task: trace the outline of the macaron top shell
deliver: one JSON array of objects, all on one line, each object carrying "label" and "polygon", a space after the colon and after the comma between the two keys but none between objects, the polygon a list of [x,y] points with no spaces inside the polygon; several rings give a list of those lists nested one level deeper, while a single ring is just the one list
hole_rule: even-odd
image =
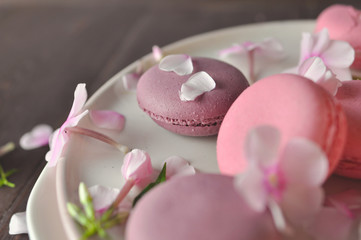
[{"label": "macaron top shell", "polygon": [[352,81],[348,81],[342,82],[342,86],[338,90],[336,98],[342,106],[346,115],[348,126],[348,130],[346,143],[343,155],[342,160],[336,170],[336,173],[344,176],[349,177],[361,179],[361,81],[357,80]]},{"label": "macaron top shell", "polygon": [[[217,130],[214,134],[218,132],[220,123],[223,119],[226,112],[233,102],[245,88],[249,86],[248,82],[240,71],[234,67],[226,63],[214,59],[206,58],[192,57],[193,67],[193,73],[184,76],[180,76],[173,72],[168,72],[160,70],[157,64],[144,73],[140,79],[137,88],[137,97],[139,106],[155,120],[168,125],[172,128],[176,125],[181,126],[209,126],[218,125]],[[182,101],[179,94],[183,83],[189,79],[191,75],[200,71],[204,71],[212,77],[216,84],[216,88],[197,97],[194,101]],[[195,135],[191,132],[185,132],[184,135]]]},{"label": "macaron top shell", "polygon": [[245,239],[249,240],[258,239],[281,239],[275,229],[269,213],[257,213],[250,209],[248,207],[240,195],[235,191],[232,177],[222,175],[210,174],[195,174],[197,175],[176,178],[164,183],[147,194],[138,202],[130,216],[126,229],[126,239],[129,240],[200,240],[236,240]]},{"label": "macaron top shell", "polygon": [[244,140],[249,130],[260,125],[270,125],[280,129],[281,137],[280,149],[282,150],[287,142],[292,138],[297,137],[302,137],[313,141],[321,147],[328,157],[330,166],[330,172],[332,172],[339,161],[344,147],[346,135],[347,126],[344,114],[341,108],[335,101],[332,96],[321,87],[308,79],[297,75],[289,74],[277,74],[258,81],[243,92],[230,108],[224,120],[219,132],[217,142],[217,158],[219,167],[221,172],[227,174],[236,174],[243,171],[247,165],[247,161],[244,155]]},{"label": "macaron top shell", "polygon": [[361,11],[356,9],[352,6],[347,5],[335,4],[323,10],[320,14],[317,19],[315,31],[318,32],[322,30],[323,28],[327,28],[331,39],[341,40],[349,43],[355,50],[356,54],[356,58],[353,67],[359,69],[361,68],[361,40],[360,36],[361,30]]}]

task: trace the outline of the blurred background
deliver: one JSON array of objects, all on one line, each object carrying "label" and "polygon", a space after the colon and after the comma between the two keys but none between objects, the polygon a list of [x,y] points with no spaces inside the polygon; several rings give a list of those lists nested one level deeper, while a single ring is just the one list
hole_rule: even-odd
[{"label": "blurred background", "polygon": [[[173,0],[47,0],[0,0],[0,146],[12,140],[17,145],[22,134],[31,130],[36,124],[45,123],[57,128],[66,118],[73,100],[73,92],[77,83],[86,82],[89,96],[116,73],[134,61],[149,53],[153,45],[163,46],[186,37],[216,29],[251,23],[300,19],[315,19],[323,9],[337,1],[323,0]],[[16,150],[0,158],[0,164],[6,169],[15,168],[19,171],[9,178],[16,184],[16,188],[0,187],[0,239],[28,239],[28,235],[12,236],[8,235],[8,225],[11,215],[15,212],[25,211],[27,199],[36,180],[46,163],[44,157],[49,147],[26,151],[17,146]],[[350,4],[361,10],[361,0],[343,0],[341,4]]]}]

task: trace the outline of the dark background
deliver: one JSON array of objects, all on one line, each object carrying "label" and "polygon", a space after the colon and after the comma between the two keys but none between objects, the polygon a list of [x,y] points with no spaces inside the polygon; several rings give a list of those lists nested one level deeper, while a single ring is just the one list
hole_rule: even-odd
[{"label": "dark background", "polygon": [[[337,2],[324,0],[249,0],[245,1],[227,0],[122,0],[118,1],[108,0],[56,0],[50,1],[22,0],[1,0],[0,5],[0,146],[11,140],[18,145],[19,137],[39,123],[46,123],[56,128],[62,124],[67,116],[73,100],[73,92],[77,83],[83,82],[87,84],[88,95],[91,95],[114,74],[142,56],[150,52],[153,45],[163,46],[180,39],[200,33],[221,28],[249,23],[279,20],[302,19],[315,19],[322,9]],[[17,185],[14,189],[6,187],[0,188],[0,239],[28,239],[28,235],[8,236],[8,223],[13,213],[26,210],[27,199],[33,186],[45,164],[44,156],[49,147],[26,151],[18,147],[15,151],[1,158],[0,162],[6,170],[15,168],[19,171],[9,179]],[[348,0],[341,3],[353,5],[361,10],[361,0]]]}]

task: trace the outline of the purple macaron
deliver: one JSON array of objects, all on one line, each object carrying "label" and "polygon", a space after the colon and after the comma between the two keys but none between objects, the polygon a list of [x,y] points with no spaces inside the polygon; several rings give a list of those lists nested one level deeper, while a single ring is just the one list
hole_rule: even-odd
[{"label": "purple macaron", "polygon": [[[160,126],[168,130],[178,134],[192,136],[208,136],[217,134],[224,117],[230,106],[235,100],[249,84],[243,74],[236,68],[228,64],[215,59],[196,57],[192,57],[190,61],[192,65],[191,72],[179,74],[174,71],[165,71],[158,65],[153,66],[142,75],[137,86],[137,98],[139,106]],[[196,74],[201,72],[212,79],[214,87],[191,100],[184,100],[181,93],[186,87],[184,86],[186,82],[190,83],[191,89],[193,83],[189,80]],[[204,85],[196,83],[197,85]]]}]

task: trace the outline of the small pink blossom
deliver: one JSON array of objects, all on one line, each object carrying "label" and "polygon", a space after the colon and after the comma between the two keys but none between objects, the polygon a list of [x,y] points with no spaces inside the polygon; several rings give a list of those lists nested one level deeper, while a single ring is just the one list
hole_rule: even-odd
[{"label": "small pink blossom", "polygon": [[141,184],[143,180],[147,180],[152,176],[153,170],[150,158],[148,154],[144,150],[134,149],[125,155],[121,169],[122,174],[126,181],[111,206],[115,208],[120,205],[123,200],[128,194],[135,184]]},{"label": "small pink blossom", "polygon": [[69,139],[69,135],[65,128],[76,126],[81,119],[88,113],[88,110],[83,110],[83,108],[87,99],[87,93],[85,88],[85,84],[78,84],[74,93],[74,99],[72,107],[68,116],[66,120],[59,129],[56,130],[53,134],[50,141],[50,151],[46,155],[45,159],[49,162],[48,166],[51,167],[55,166],[58,160],[61,156],[63,150],[65,146]]},{"label": "small pink blossom", "polygon": [[49,144],[49,138],[54,130],[49,125],[43,124],[39,124],[34,127],[30,132],[26,133],[21,137],[19,142],[20,146],[21,147],[25,150],[29,150],[44,146],[48,144]]},{"label": "small pink blossom", "polygon": [[249,166],[246,172],[240,175],[235,178],[235,184],[236,188],[251,208],[258,212],[263,212],[268,208],[271,212],[277,228],[284,233],[290,233],[290,228],[287,224],[286,219],[291,223],[295,225],[304,225],[311,220],[314,215],[320,210],[323,200],[324,194],[321,186],[327,177],[328,169],[328,163],[327,158],[318,145],[306,139],[296,138],[290,140],[284,149],[279,149],[281,136],[277,129],[270,126],[261,126],[251,130],[246,139],[245,148],[246,157],[249,162]]},{"label": "small pink blossom", "polygon": [[338,89],[342,84],[341,82],[331,70],[324,64],[323,60],[319,57],[311,57],[307,59],[299,66],[298,70],[298,74],[307,78],[317,83],[322,86],[325,90],[329,92],[334,96],[336,95]]},{"label": "small pink blossom", "polygon": [[[248,41],[244,42],[240,44],[236,44],[231,47],[221,50],[219,53],[220,58],[225,59],[229,57],[237,57],[242,58],[246,55],[246,61],[248,61],[248,74],[247,78],[251,83],[255,82],[256,78],[256,74],[255,68],[256,64],[262,65],[260,69],[267,67],[267,59],[272,61],[279,60],[285,57],[285,52],[283,46],[277,39],[273,38],[267,38],[262,41],[257,43]],[[256,61],[256,56],[260,58]],[[242,64],[243,66],[243,61],[241,60]],[[242,66],[237,66],[241,68]]]},{"label": "small pink blossom", "polygon": [[328,29],[324,29],[319,32],[314,34],[308,33],[303,33],[301,43],[301,51],[299,63],[298,65],[300,65],[306,60],[311,57],[315,57],[316,56],[321,58],[327,67],[329,69],[342,81],[348,80],[352,80],[351,72],[349,68],[353,62],[355,57],[355,52],[351,45],[345,41],[333,40],[329,38]]},{"label": "small pink blossom", "polygon": [[128,181],[134,181],[135,183],[139,182],[144,178],[146,178],[152,174],[153,170],[150,158],[148,154],[145,151],[137,149],[133,149],[133,150],[125,155],[123,164],[121,169],[123,177]]},{"label": "small pink blossom", "polygon": [[166,165],[166,175],[167,179],[180,176],[190,175],[194,175],[196,172],[194,167],[189,164],[189,162],[182,158],[177,156],[170,156],[172,157],[168,157],[165,161]]},{"label": "small pink blossom", "polygon": [[90,118],[94,124],[98,127],[106,129],[115,130],[121,131],[124,127],[125,123],[125,116],[115,111],[105,110],[90,110],[89,113]]}]

